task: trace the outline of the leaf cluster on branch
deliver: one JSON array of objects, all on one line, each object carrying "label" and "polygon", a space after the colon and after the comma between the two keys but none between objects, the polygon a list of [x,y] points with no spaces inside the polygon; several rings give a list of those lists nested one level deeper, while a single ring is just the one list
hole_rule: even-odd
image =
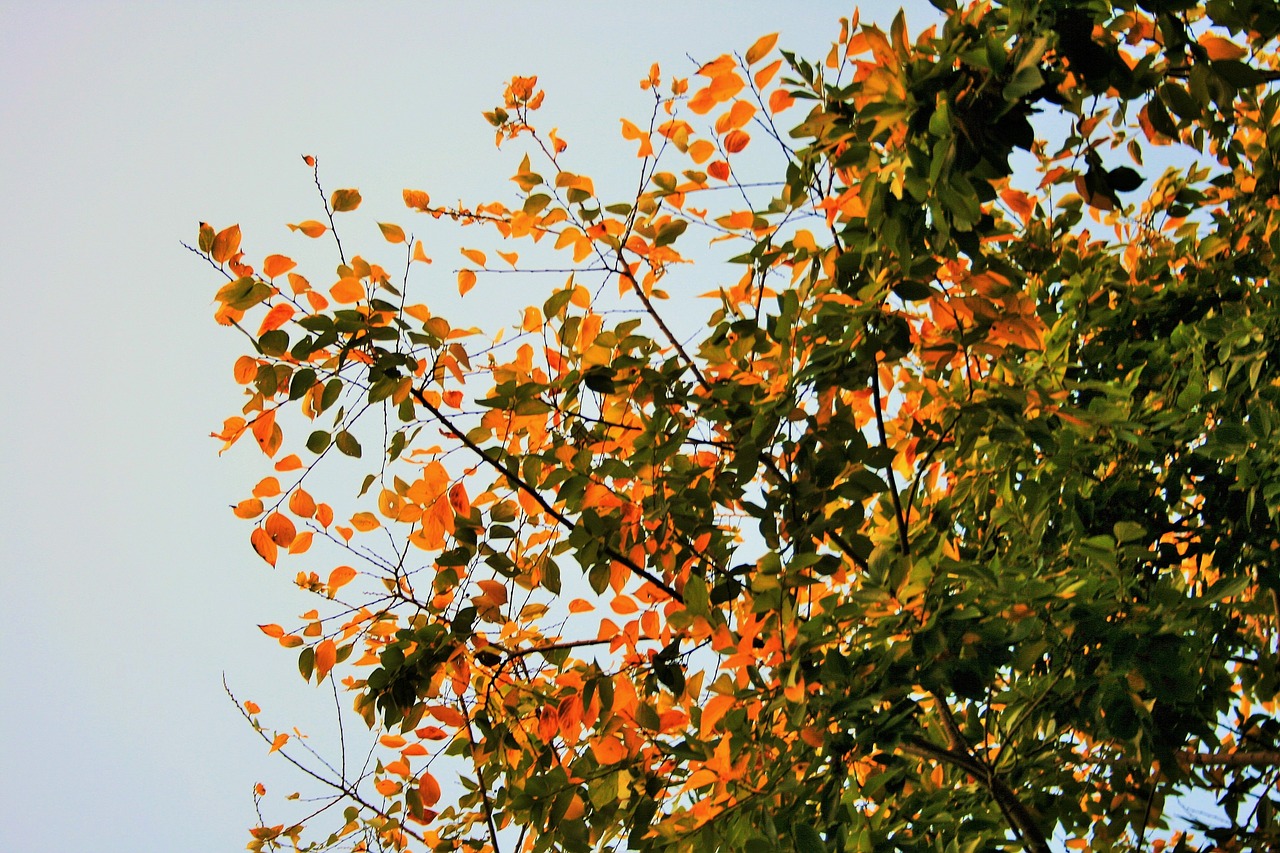
[{"label": "leaf cluster on branch", "polygon": [[[317,781],[324,806],[304,822],[254,827],[252,850],[717,850],[1260,849],[1280,844],[1276,817],[1280,616],[1280,303],[1275,275],[1280,236],[1280,92],[1275,88],[1280,9],[1269,0],[1009,0],[960,6],[937,0],[944,20],[912,38],[901,13],[887,31],[846,18],[829,55],[817,63],[777,49],[773,35],[672,80],[655,65],[640,85],[654,100],[647,120],[621,122],[640,188],[622,201],[602,198],[556,134],[537,128],[538,78],[514,77],[488,119],[501,146],[524,146],[513,199],[453,207],[405,189],[413,226],[379,222],[385,266],[344,250],[358,190],[321,191],[324,218],[289,225],[307,238],[335,239],[336,276],[273,253],[251,265],[237,227],[202,226],[195,250],[225,274],[216,314],[252,347],[233,368],[246,402],[216,435],[228,447],[250,435],[276,466],[235,509],[267,564],[289,563],[316,609],[262,631],[296,653],[303,678],[328,683],[372,732],[363,764],[344,728],[340,764],[298,746],[279,710],[240,705],[265,742]],[[436,229],[449,221],[489,234],[485,248],[462,247],[456,286],[468,305],[511,270],[565,276],[510,327],[479,329],[416,297]],[[1178,799],[1199,790],[1217,799],[1221,814],[1175,822]],[[700,274],[706,303],[685,295],[708,242],[731,253]],[[369,469],[358,488],[332,488],[333,474],[342,455]],[[1145,160],[1163,147],[1181,163],[1157,173]]]}]

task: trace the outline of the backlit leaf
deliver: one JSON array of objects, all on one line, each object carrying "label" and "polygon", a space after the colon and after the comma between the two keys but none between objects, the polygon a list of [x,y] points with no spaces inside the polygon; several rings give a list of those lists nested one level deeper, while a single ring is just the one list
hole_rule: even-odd
[{"label": "backlit leaf", "polygon": [[333,192],[331,198],[331,206],[334,212],[343,212],[352,211],[358,208],[362,200],[361,194],[355,189],[338,189]]}]

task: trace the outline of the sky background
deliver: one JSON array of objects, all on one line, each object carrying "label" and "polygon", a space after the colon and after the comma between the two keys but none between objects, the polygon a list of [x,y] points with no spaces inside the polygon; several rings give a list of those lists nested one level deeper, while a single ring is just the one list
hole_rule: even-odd
[{"label": "sky background", "polygon": [[[763,33],[781,30],[780,46],[820,61],[854,4],[842,2],[446,3],[3,3],[0,7],[0,272],[7,340],[0,394],[0,850],[105,853],[179,848],[194,853],[243,849],[254,816],[250,790],[261,779],[276,793],[296,789],[296,778],[253,735],[222,691],[222,679],[281,718],[324,726],[329,705],[255,624],[285,620],[311,606],[288,582],[298,561],[273,573],[247,547],[247,526],[228,511],[268,469],[257,452],[218,455],[209,433],[241,406],[230,368],[242,342],[210,319],[220,276],[179,244],[195,241],[198,221],[241,225],[250,260],[271,252],[305,254],[305,238],[288,233],[284,223],[323,217],[301,153],[318,155],[326,188],[359,187],[376,218],[412,224],[399,196],[403,187],[423,188],[438,199],[510,198],[518,152],[497,149],[480,112],[498,105],[504,82],[514,74],[538,74],[547,94],[544,121],[570,140],[573,169],[602,180],[632,180],[635,146],[619,138],[619,117],[646,117],[652,100],[636,86],[654,60],[681,77],[723,52],[744,50]],[[430,244],[443,289],[451,291],[456,246]],[[862,16],[888,24],[899,5],[869,3]],[[933,13],[920,2],[907,15],[914,34]],[[491,289],[492,308],[510,309],[512,297]]]}]

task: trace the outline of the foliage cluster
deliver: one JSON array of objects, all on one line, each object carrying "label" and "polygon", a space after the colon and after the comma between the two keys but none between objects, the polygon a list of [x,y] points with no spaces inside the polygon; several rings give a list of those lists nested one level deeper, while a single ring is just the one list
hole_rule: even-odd
[{"label": "foliage cluster", "polygon": [[[266,563],[293,562],[317,609],[263,631],[297,653],[303,678],[339,685],[378,741],[366,762],[322,763],[250,701],[241,707],[271,746],[327,786],[345,816],[306,843],[302,824],[257,826],[250,848],[457,850],[1047,850],[1053,838],[1073,849],[1239,849],[1280,845],[1276,818],[1280,465],[1280,305],[1274,273],[1280,238],[1280,93],[1275,88],[1280,9],[1270,0],[1005,0],[958,7],[938,0],[944,21],[912,39],[900,14],[887,31],[847,19],[824,62],[776,51],[772,36],[673,80],[655,66],[640,86],[654,98],[648,121],[621,123],[641,188],[620,203],[600,198],[557,134],[536,128],[537,78],[515,77],[488,118],[501,145],[523,145],[517,200],[451,207],[406,189],[416,225],[377,224],[404,267],[398,274],[335,243],[337,278],[273,253],[251,266],[237,227],[202,226],[196,250],[225,274],[216,318],[244,332],[253,350],[234,365],[247,399],[218,435],[228,446],[250,435],[276,466],[235,509]],[[495,268],[574,270],[505,332],[465,327],[410,296],[426,271],[433,222],[471,224],[504,248],[463,248],[457,288],[481,298]],[[705,327],[691,342],[677,330],[691,311],[689,262],[708,238],[738,252],[714,277]],[[345,454],[371,468],[348,507],[320,500],[318,467]],[[326,217],[289,226],[307,237],[331,239],[362,196],[348,188],[323,197]],[[1175,833],[1166,806],[1190,791],[1210,792],[1222,817]]]}]

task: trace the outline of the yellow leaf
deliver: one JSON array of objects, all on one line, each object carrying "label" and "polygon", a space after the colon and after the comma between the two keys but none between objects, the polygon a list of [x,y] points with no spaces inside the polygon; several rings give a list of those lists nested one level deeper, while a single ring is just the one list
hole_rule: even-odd
[{"label": "yellow leaf", "polygon": [[746,64],[751,65],[758,61],[770,52],[776,44],[778,37],[777,32],[760,37],[748,50],[745,56]]},{"label": "yellow leaf", "polygon": [[389,223],[377,223],[385,239],[391,243],[396,244],[405,242],[406,236],[403,230],[400,226]]},{"label": "yellow leaf", "polygon": [[413,260],[429,264],[432,263],[431,259],[426,256],[422,241],[418,240],[415,244],[413,256]]},{"label": "yellow leaf", "polygon": [[327,227],[323,224],[314,220],[307,220],[300,223],[287,225],[291,231],[301,231],[307,236],[313,238],[317,238],[323,235],[327,231]]},{"label": "yellow leaf", "polygon": [[469,260],[481,267],[485,267],[487,258],[485,254],[479,250],[462,248],[460,253]]}]

